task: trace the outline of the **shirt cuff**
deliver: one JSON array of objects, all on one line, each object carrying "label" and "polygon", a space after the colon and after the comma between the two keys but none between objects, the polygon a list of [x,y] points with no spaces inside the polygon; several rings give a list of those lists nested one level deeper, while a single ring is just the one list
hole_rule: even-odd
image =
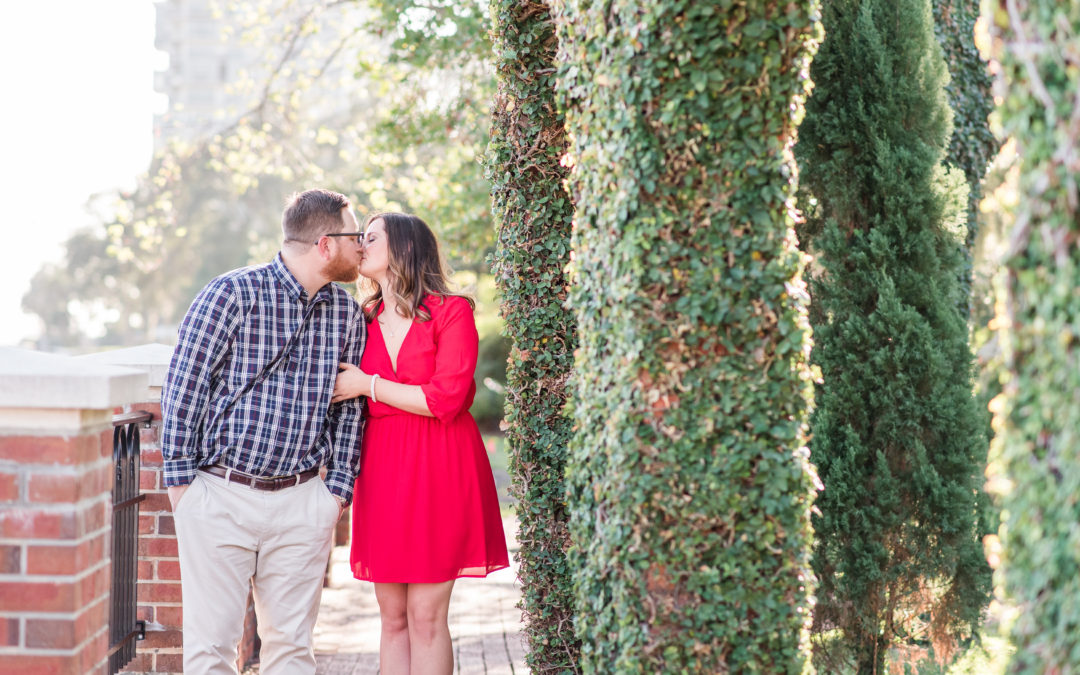
[{"label": "shirt cuff", "polygon": [[325,483],[330,492],[335,496],[344,498],[347,506],[352,501],[354,480],[347,472],[331,469],[326,472]]},{"label": "shirt cuff", "polygon": [[166,487],[182,486],[190,484],[194,479],[198,467],[196,459],[191,457],[182,457],[177,459],[168,459],[164,460],[163,482]]}]

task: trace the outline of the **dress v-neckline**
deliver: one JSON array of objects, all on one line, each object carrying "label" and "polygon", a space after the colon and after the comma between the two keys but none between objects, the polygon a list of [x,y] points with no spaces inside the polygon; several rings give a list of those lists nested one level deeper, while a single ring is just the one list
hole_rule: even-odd
[{"label": "dress v-neckline", "polygon": [[378,319],[386,310],[384,303],[375,318],[375,322],[378,324],[384,349],[390,363],[392,371],[395,377],[397,376],[397,359],[400,355],[406,340],[411,332],[413,322],[410,321],[398,347],[396,355],[392,355],[387,341],[387,334],[382,323]]}]

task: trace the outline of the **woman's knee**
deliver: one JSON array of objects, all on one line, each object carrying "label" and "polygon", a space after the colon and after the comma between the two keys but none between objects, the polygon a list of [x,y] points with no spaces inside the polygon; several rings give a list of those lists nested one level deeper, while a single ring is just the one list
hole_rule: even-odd
[{"label": "woman's knee", "polygon": [[448,623],[444,616],[441,620],[437,615],[422,612],[418,613],[410,613],[408,619],[408,630],[411,641],[420,644],[429,644],[433,642],[443,633],[448,631]]},{"label": "woman's knee", "polygon": [[407,631],[409,627],[408,615],[406,611],[397,611],[396,608],[392,611],[388,611],[380,609],[381,626],[384,631],[393,633]]},{"label": "woman's knee", "polygon": [[429,641],[441,633],[448,631],[448,619],[449,595],[428,595],[415,597],[411,592],[407,611],[410,634],[414,637],[423,641]]},{"label": "woman's knee", "polygon": [[379,606],[381,623],[384,631],[390,632],[408,631],[408,609],[407,596],[404,591],[398,592],[398,589],[377,589],[376,595]]}]

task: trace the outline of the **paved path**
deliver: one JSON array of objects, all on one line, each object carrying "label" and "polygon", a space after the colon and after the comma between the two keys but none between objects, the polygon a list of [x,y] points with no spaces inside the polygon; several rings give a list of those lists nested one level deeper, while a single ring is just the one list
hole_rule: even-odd
[{"label": "paved path", "polygon": [[[516,606],[521,594],[516,579],[516,565],[496,572],[483,579],[461,579],[454,585],[449,620],[455,658],[455,672],[461,675],[529,675],[524,663],[524,650],[519,611]],[[373,585],[353,579],[348,566],[348,546],[334,548],[331,559],[330,584],[324,591],[315,634],[315,646],[317,657],[317,675],[358,675],[378,672],[379,620]],[[503,520],[512,559],[516,547],[516,520],[511,516]]]}]

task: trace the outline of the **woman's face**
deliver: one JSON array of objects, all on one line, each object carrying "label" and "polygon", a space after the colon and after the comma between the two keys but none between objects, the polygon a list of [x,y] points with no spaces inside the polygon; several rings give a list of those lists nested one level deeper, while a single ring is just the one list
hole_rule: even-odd
[{"label": "woman's face", "polygon": [[377,281],[384,280],[388,267],[388,247],[384,221],[380,218],[373,221],[369,224],[364,234],[364,241],[362,255],[359,270],[364,277]]}]

